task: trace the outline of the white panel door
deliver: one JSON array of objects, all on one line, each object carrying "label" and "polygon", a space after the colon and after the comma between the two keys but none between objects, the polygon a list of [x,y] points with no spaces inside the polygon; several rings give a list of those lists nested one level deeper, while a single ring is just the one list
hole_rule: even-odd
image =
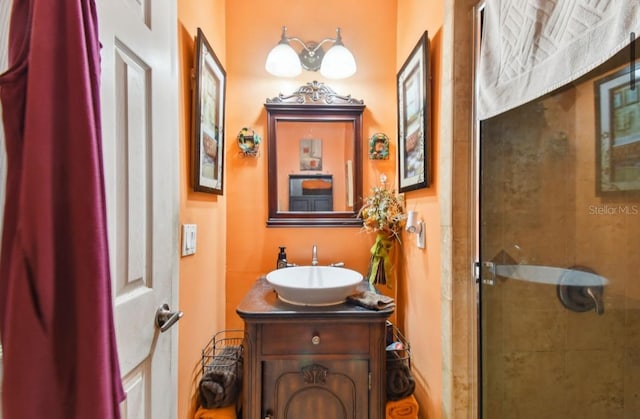
[{"label": "white panel door", "polygon": [[175,325],[162,334],[155,324],[156,311],[164,303],[177,310],[178,222],[178,202],[177,67],[177,16],[175,0],[97,0],[101,44],[102,76],[101,81],[103,136],[110,250],[117,338],[121,372],[127,397],[122,406],[123,419],[173,419],[177,416],[176,384],[177,329]]}]

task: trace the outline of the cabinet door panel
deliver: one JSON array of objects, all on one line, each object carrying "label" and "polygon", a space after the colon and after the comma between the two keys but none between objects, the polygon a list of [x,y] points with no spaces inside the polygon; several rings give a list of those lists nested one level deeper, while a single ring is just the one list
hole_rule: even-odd
[{"label": "cabinet door panel", "polygon": [[366,419],[368,415],[368,360],[289,360],[265,361],[263,367],[263,415],[273,414],[274,419]]}]

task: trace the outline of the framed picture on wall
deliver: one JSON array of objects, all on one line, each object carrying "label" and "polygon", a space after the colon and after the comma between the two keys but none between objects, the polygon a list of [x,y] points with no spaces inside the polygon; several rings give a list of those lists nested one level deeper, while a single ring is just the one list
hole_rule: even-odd
[{"label": "framed picture on wall", "polygon": [[300,140],[300,171],[318,170],[322,170],[322,139],[310,139],[306,138]]},{"label": "framed picture on wall", "polygon": [[430,128],[429,43],[428,33],[425,31],[401,68],[397,76],[398,122],[398,167],[399,193],[422,188],[429,186],[431,169],[430,164],[431,159]]},{"label": "framed picture on wall", "polygon": [[636,82],[640,77],[640,62],[636,62],[611,75],[595,81],[596,145],[596,195],[615,194],[633,192],[640,193],[640,85]]},{"label": "framed picture on wall", "polygon": [[226,81],[226,73],[215,54],[201,29],[198,27],[195,47],[194,82],[192,116],[192,150],[193,154],[192,167],[193,190],[221,195],[223,191],[224,137],[224,120]]}]

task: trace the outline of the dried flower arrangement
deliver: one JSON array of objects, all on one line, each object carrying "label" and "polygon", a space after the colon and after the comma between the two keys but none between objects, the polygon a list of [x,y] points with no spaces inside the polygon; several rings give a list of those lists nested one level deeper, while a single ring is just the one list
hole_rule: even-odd
[{"label": "dried flower arrangement", "polygon": [[372,255],[368,274],[369,282],[373,284],[386,284],[391,278],[391,271],[392,265],[389,254],[393,246],[393,241],[397,240],[401,245],[400,233],[406,221],[406,216],[401,197],[386,187],[386,176],[382,175],[381,180],[382,186],[376,186],[372,188],[372,193],[366,198],[363,207],[359,210],[359,215],[363,220],[363,230],[367,232],[375,232],[377,236],[376,241],[370,250]]}]

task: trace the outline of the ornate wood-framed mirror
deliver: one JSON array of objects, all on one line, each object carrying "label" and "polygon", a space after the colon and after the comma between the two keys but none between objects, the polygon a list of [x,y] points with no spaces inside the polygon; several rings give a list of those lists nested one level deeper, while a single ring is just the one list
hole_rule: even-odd
[{"label": "ornate wood-framed mirror", "polygon": [[268,196],[269,210],[267,226],[362,226],[362,220],[357,216],[362,204],[362,116],[365,106],[362,100],[355,99],[348,95],[339,95],[323,83],[315,81],[302,86],[290,95],[281,94],[265,101],[268,118]]}]

